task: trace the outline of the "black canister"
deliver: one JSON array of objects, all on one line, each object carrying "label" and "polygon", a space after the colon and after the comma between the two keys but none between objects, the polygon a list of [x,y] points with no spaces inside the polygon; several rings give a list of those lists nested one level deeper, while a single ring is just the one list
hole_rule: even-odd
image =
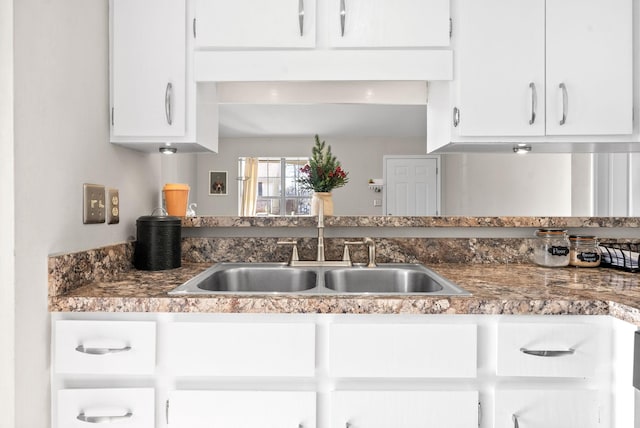
[{"label": "black canister", "polygon": [[137,239],[134,256],[134,265],[136,269],[153,271],[177,268],[181,266],[181,218],[173,216],[142,216],[137,219]]}]

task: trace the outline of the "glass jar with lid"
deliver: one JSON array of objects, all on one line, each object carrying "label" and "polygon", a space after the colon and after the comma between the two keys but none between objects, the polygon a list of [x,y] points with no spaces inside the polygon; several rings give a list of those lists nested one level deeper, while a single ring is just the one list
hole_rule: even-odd
[{"label": "glass jar with lid", "polygon": [[570,244],[566,230],[558,229],[538,229],[535,234],[537,238],[534,243],[533,254],[533,262],[541,266],[550,267],[560,267],[569,265],[570,259]]},{"label": "glass jar with lid", "polygon": [[572,235],[569,237],[570,245],[570,265],[580,267],[596,267],[600,265],[601,257],[596,236]]}]

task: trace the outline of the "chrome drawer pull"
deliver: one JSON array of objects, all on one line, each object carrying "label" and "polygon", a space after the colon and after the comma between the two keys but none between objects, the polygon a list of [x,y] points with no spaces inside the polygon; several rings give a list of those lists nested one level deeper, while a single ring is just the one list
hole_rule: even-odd
[{"label": "chrome drawer pull", "polygon": [[127,413],[123,415],[113,416],[86,416],[84,412],[81,412],[77,417],[77,419],[83,422],[90,423],[108,423],[120,421],[126,419],[130,419],[133,415],[132,411],[127,411]]},{"label": "chrome drawer pull", "polygon": [[110,354],[129,351],[132,349],[129,345],[122,348],[91,348],[93,347],[86,348],[81,344],[74,349],[78,352],[94,355],[99,355]]},{"label": "chrome drawer pull", "polygon": [[558,85],[562,92],[562,117],[559,123],[562,126],[566,124],[566,122],[568,111],[568,94],[566,86],[563,82]]},{"label": "chrome drawer pull", "polygon": [[304,31],[304,14],[305,16],[304,0],[299,0],[299,5],[298,3],[299,8],[298,12],[299,24],[300,35],[302,38]]},{"label": "chrome drawer pull", "polygon": [[340,5],[340,12],[341,32],[341,37],[344,37],[345,30],[346,10],[345,0],[341,0]]},{"label": "chrome drawer pull", "polygon": [[529,122],[529,126],[534,124],[536,119],[537,103],[537,92],[536,88],[535,83],[531,82],[529,86],[529,87],[531,91],[531,113]]},{"label": "chrome drawer pull", "polygon": [[571,355],[575,353],[575,349],[571,348],[567,350],[531,350],[524,348],[520,348],[520,351],[528,355],[543,357],[556,357],[560,356]]},{"label": "chrome drawer pull", "polygon": [[168,81],[165,91],[165,110],[166,120],[168,125],[172,125],[172,104],[173,90],[172,83]]}]

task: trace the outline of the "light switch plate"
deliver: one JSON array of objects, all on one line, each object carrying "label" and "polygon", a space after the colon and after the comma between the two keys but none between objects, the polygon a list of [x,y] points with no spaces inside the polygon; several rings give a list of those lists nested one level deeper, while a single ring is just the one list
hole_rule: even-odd
[{"label": "light switch plate", "polygon": [[120,208],[119,201],[119,193],[118,189],[110,188],[107,191],[107,203],[108,207],[107,212],[107,224],[115,224],[119,223],[119,212]]},{"label": "light switch plate", "polygon": [[103,185],[87,184],[82,185],[84,190],[83,207],[83,223],[86,224],[105,223],[105,188]]}]

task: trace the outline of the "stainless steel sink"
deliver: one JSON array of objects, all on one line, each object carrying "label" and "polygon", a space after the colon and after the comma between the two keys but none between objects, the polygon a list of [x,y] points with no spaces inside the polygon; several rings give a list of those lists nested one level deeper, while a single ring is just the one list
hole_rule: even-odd
[{"label": "stainless steel sink", "polygon": [[470,295],[468,292],[422,265],[416,264],[381,264],[372,268],[356,265],[352,267],[310,267],[306,268],[290,267],[285,264],[273,263],[219,263],[169,292],[170,295],[211,294],[270,294],[274,293],[305,294],[391,294],[404,295],[408,294],[423,295]]},{"label": "stainless steel sink", "polygon": [[374,268],[359,267],[329,270],[324,273],[325,285],[328,289],[343,293],[398,294],[460,295],[470,294],[456,285],[423,266],[414,264],[384,264]]},{"label": "stainless steel sink", "polygon": [[316,271],[289,267],[284,264],[242,263],[220,263],[173,290],[168,294],[199,294],[220,293],[293,293],[300,292],[314,288],[317,284],[317,275]]}]

